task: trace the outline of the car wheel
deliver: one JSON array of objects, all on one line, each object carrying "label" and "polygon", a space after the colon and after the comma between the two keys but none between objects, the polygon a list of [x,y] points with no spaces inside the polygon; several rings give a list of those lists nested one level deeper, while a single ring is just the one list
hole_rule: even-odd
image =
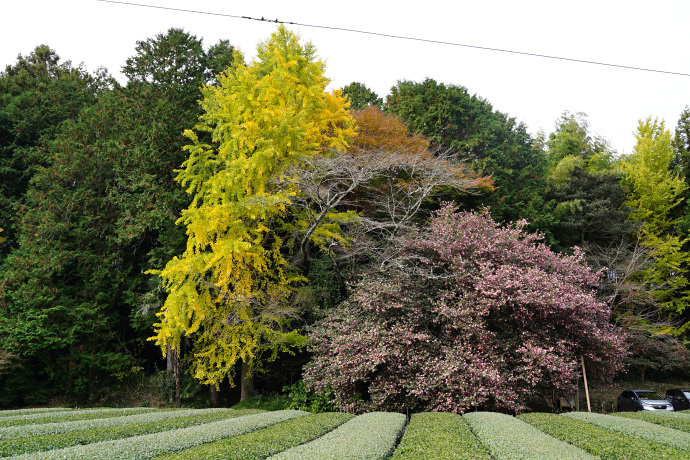
[{"label": "car wheel", "polygon": [[618,412],[622,412],[622,409],[620,405],[621,404],[617,405],[617,410]]}]

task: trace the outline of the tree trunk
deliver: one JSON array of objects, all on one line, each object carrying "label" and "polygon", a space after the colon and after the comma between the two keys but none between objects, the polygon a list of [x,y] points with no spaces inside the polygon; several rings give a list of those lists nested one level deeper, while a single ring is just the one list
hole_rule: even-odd
[{"label": "tree trunk", "polygon": [[180,357],[178,351],[174,348],[171,347],[170,343],[166,344],[167,352],[166,350],[167,366],[167,372],[173,374],[175,381],[175,394],[174,396],[175,402],[179,407],[180,403],[181,382],[180,361]]},{"label": "tree trunk", "polygon": [[67,393],[71,395],[74,389],[74,376],[76,365],[75,355],[76,353],[76,348],[73,344],[70,348],[70,356],[68,364],[67,375]]},{"label": "tree trunk", "polygon": [[583,377],[585,390],[588,412],[591,412],[591,408],[587,380],[585,367],[584,356],[581,356],[581,361],[583,373]]},{"label": "tree trunk", "polygon": [[254,389],[254,378],[253,374],[249,370],[249,365],[243,360],[241,365],[240,380],[240,385],[241,393],[240,400],[243,401],[253,395]]},{"label": "tree trunk", "polygon": [[210,384],[210,388],[211,404],[214,408],[219,406],[219,396],[220,398],[219,390],[217,389],[215,384]]}]

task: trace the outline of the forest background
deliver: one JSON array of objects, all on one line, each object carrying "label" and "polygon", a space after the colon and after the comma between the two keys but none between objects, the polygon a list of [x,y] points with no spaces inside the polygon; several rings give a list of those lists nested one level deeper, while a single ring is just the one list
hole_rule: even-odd
[{"label": "forest background", "polygon": [[[425,223],[446,201],[465,211],[488,209],[493,222],[508,224],[526,220],[520,229],[540,236],[553,252],[581,255],[596,276],[596,299],[611,310],[610,323],[625,340],[625,363],[643,377],[650,372],[680,374],[687,368],[688,239],[687,174],[690,167],[690,110],[680,113],[673,133],[658,118],[639,120],[633,153],[619,156],[604,139],[591,132],[586,115],[564,112],[552,132],[529,136],[526,127],[463,87],[429,80],[398,82],[384,99],[357,81],[342,88],[350,109],[337,93],[303,104],[326,109],[299,116],[320,120],[337,130],[304,145],[325,145],[340,153],[349,135],[351,147],[367,153],[367,163],[327,162],[297,172],[267,163],[262,168],[279,168],[284,176],[247,180],[238,190],[254,190],[275,207],[233,209],[242,219],[266,212],[279,224],[269,232],[261,226],[240,229],[263,239],[262,266],[245,279],[216,279],[208,272],[195,279],[195,303],[219,304],[220,293],[204,293],[204,282],[233,286],[221,295],[243,293],[265,307],[257,317],[223,316],[235,330],[205,328],[206,336],[193,336],[200,326],[192,322],[183,330],[161,326],[155,314],[166,308],[174,272],[165,264],[188,251],[195,206],[213,202],[218,191],[207,179],[217,172],[205,162],[219,135],[213,109],[224,105],[222,88],[242,83],[253,89],[269,72],[271,41],[255,67],[247,66],[228,40],[209,45],[178,28],[140,42],[122,69],[128,81],[120,85],[104,69],[92,73],[63,59],[43,44],[0,73],[0,220],[2,227],[0,288],[3,406],[42,404],[55,397],[91,402],[120,382],[168,369],[177,399],[200,388],[190,376],[210,386],[212,395],[238,381],[243,398],[256,391],[274,391],[296,382],[310,356],[303,353],[306,332],[350,297],[358,282],[391,253],[381,244]],[[294,52],[303,57],[314,88],[326,89],[314,49],[306,47]],[[335,169],[350,178],[333,186],[334,202],[322,199],[324,170],[332,175]],[[419,169],[432,172],[419,195],[408,193]],[[384,205],[403,191],[406,208],[386,209]],[[422,148],[424,168],[410,161],[412,151]],[[223,220],[199,213],[203,226]],[[253,338],[233,347],[232,334]],[[352,170],[366,170],[370,176],[353,179]],[[222,191],[247,196],[222,183]],[[262,144],[248,138],[244,143],[261,149]],[[284,179],[300,175],[299,185]],[[156,323],[157,345],[150,341]],[[204,244],[219,240],[211,233]],[[217,343],[231,344],[218,352]]]}]

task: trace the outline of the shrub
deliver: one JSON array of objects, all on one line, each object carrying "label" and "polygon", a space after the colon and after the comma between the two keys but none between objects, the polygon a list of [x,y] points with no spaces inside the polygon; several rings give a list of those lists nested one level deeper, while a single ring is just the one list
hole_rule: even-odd
[{"label": "shrub", "polygon": [[305,368],[304,379],[308,387],[322,394],[329,390],[334,391],[337,408],[354,413],[374,410],[466,412],[473,407],[500,408],[518,412],[537,392],[551,393],[552,388],[569,391],[579,371],[580,356],[584,355],[589,377],[609,378],[622,368],[626,345],[609,321],[610,308],[596,300],[592,288],[599,279],[586,265],[581,251],[569,256],[556,254],[539,242],[539,237],[525,232],[523,222],[515,228],[500,228],[487,213],[458,213],[449,205],[436,212],[428,227],[401,239],[394,255],[398,256],[385,272],[362,280],[347,300],[331,310],[325,319],[316,323],[310,336],[309,348],[314,358]]},{"label": "shrub", "polygon": [[611,459],[646,460],[650,458],[661,459],[686,459],[688,453],[662,444],[652,443],[611,431],[605,428],[579,420],[554,414],[542,413],[519,414],[518,418],[534,426],[545,433],[565,442],[569,443],[605,460]]},{"label": "shrub", "polygon": [[314,460],[355,459],[362,460],[387,458],[393,451],[398,440],[404,429],[406,418],[403,414],[374,412],[358,416],[342,425],[338,428],[315,440],[270,457],[275,460]]},{"label": "shrub", "polygon": [[234,405],[232,409],[257,409],[271,411],[289,409],[300,409],[295,407],[291,407],[288,398],[284,395],[254,395]]},{"label": "shrub", "polygon": [[479,441],[469,428],[466,421],[460,415],[449,413],[436,413],[432,412],[412,415],[403,437],[392,458],[394,460],[419,460],[484,459],[492,459],[488,451]]},{"label": "shrub", "polygon": [[207,460],[222,459],[245,460],[264,459],[272,455],[320,437],[352,418],[352,414],[330,412],[317,414],[288,420],[247,434],[202,445],[162,457],[156,460],[183,460],[194,459]]},{"label": "shrub", "polygon": [[326,412],[332,412],[337,410],[333,404],[334,396],[331,391],[326,390],[321,393],[311,390],[307,387],[302,379],[292,385],[283,387],[283,391],[288,393],[289,404],[288,408],[308,411],[313,413]]},{"label": "shrub", "polygon": [[643,421],[617,416],[580,412],[574,412],[563,415],[598,425],[611,430],[633,437],[649,441],[662,443],[679,449],[690,450],[690,434],[673,429]]},{"label": "shrub", "polygon": [[478,438],[491,452],[494,457],[502,459],[536,459],[534,458],[559,460],[566,459],[592,459],[596,458],[583,450],[559,440],[516,418],[508,415],[490,412],[476,412],[462,415]]}]

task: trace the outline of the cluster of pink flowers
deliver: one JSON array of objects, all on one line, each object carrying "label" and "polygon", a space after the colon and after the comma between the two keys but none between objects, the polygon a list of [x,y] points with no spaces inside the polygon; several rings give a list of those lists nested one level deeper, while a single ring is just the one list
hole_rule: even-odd
[{"label": "cluster of pink flowers", "polygon": [[348,300],[332,311],[327,318],[316,324],[310,336],[310,350],[314,357],[305,370],[304,381],[317,392],[332,390],[339,408],[354,412],[373,410],[435,410],[463,413],[476,407],[519,412],[532,397],[572,390],[579,372],[581,355],[586,359],[588,377],[607,379],[622,369],[625,355],[624,340],[609,320],[610,312],[606,305],[596,301],[592,289],[598,277],[586,265],[580,252],[570,256],[554,253],[540,242],[540,236],[524,233],[524,222],[507,228],[498,226],[487,212],[459,212],[448,204],[435,214],[428,225],[401,240],[399,252],[416,255],[404,260],[413,261],[362,281]]}]

